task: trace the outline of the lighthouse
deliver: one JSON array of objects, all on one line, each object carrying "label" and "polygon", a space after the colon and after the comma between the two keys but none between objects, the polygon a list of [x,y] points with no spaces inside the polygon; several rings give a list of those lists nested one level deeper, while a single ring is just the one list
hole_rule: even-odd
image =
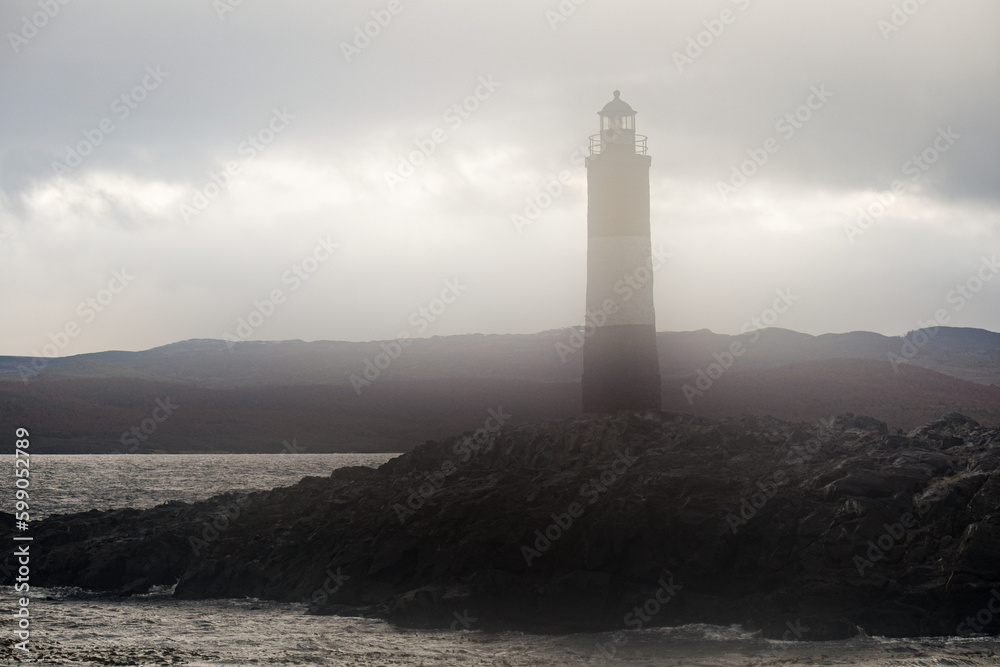
[{"label": "lighthouse", "polygon": [[646,137],[635,133],[635,112],[615,90],[613,99],[599,112],[601,132],[590,137],[590,154],[586,161],[588,185],[588,227],[586,321],[583,355],[583,412],[610,412],[618,410],[660,409],[661,388],[656,340],[650,222],[649,171],[652,158],[646,154]]}]

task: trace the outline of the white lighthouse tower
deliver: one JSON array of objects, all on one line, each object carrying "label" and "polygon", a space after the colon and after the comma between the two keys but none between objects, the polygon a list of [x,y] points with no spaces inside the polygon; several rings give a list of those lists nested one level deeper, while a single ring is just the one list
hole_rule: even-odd
[{"label": "white lighthouse tower", "polygon": [[600,133],[591,137],[590,155],[586,161],[588,180],[587,322],[597,325],[589,328],[583,351],[583,408],[585,412],[609,412],[619,410],[660,409],[661,390],[656,337],[651,255],[649,173],[652,158],[646,154],[646,137],[635,133],[635,112],[615,90],[613,99],[600,112]]}]

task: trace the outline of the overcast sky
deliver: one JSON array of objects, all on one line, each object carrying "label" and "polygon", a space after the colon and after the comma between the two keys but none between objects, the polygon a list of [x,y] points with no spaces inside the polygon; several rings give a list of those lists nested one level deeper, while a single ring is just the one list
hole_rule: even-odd
[{"label": "overcast sky", "polygon": [[112,349],[139,350],[190,338],[363,340],[468,333],[529,333],[583,323],[586,267],[586,171],[580,158],[614,89],[638,111],[637,131],[649,138],[653,246],[669,256],[655,274],[657,329],[735,333],[769,308],[781,290],[795,299],[773,325],[813,334],[864,329],[898,336],[941,314],[950,325],[1000,330],[1000,279],[990,259],[1000,254],[1000,3],[990,0],[863,0],[565,1],[547,0],[129,1],[6,1],[0,7],[0,354],[35,355],[49,342],[63,355]]}]

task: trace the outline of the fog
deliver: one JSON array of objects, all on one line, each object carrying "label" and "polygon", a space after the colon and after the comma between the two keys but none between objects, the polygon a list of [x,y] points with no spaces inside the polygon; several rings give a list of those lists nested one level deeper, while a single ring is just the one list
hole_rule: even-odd
[{"label": "fog", "polygon": [[[1000,330],[999,282],[1000,114],[1000,4],[979,1],[677,2],[379,0],[372,2],[67,2],[5,2],[0,10],[0,79],[4,93],[0,118],[0,354],[32,355],[57,340],[61,356],[110,349],[144,349],[188,338],[362,340],[469,333],[529,333],[583,323],[586,262],[586,146],[614,89],[638,111],[636,131],[649,137],[653,247],[669,257],[654,275],[657,329],[737,332],[767,309],[780,292],[796,299],[773,325],[814,334],[866,329],[896,336],[929,322]],[[450,300],[440,312],[413,317],[446,292]],[[255,312],[248,335],[235,332]]]}]

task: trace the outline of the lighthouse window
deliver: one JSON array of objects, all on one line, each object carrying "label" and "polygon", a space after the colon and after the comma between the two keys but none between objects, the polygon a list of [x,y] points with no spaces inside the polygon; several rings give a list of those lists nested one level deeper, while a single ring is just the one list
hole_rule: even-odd
[{"label": "lighthouse window", "polygon": [[602,119],[602,130],[634,130],[634,118],[630,116],[604,116]]}]

